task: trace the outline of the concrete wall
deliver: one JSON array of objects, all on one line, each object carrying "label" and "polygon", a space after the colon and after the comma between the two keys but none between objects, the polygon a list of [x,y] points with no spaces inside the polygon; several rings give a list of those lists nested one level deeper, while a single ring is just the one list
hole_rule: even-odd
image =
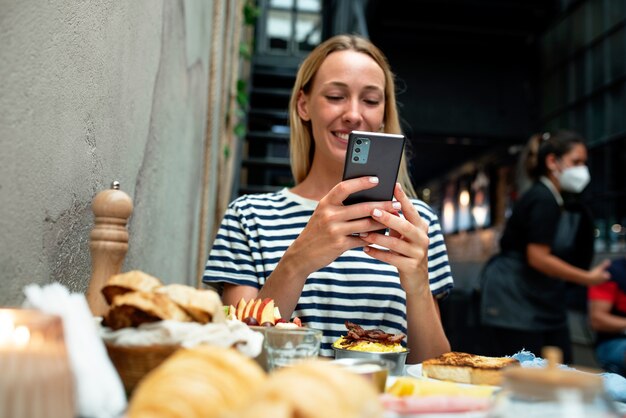
[{"label": "concrete wall", "polygon": [[[129,223],[130,244],[123,270],[141,269],[168,282],[195,284],[198,243],[209,238],[200,237],[200,215],[206,134],[219,135],[208,104],[214,12],[234,1],[173,0],[93,1],[65,0],[0,0],[0,305],[17,305],[23,301],[22,287],[30,283],[62,282],[73,291],[86,291],[91,272],[88,235],[93,225],[91,199],[117,179],[136,205]],[[216,172],[217,149],[210,150],[209,174]],[[216,175],[209,175],[209,200],[216,194]],[[208,202],[209,212],[214,211],[214,203]]]}]

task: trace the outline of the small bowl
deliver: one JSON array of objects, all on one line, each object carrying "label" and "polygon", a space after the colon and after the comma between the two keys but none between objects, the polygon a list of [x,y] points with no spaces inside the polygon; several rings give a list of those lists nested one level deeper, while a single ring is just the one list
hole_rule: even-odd
[{"label": "small bowl", "polygon": [[333,347],[335,354],[335,359],[339,360],[342,359],[357,359],[380,360],[388,361],[390,363],[389,374],[393,376],[398,376],[403,375],[407,356],[410,351],[407,349],[401,352],[374,352],[350,350]]},{"label": "small bowl", "polygon": [[390,368],[394,366],[390,361],[384,360],[349,358],[344,358],[342,359],[332,361],[332,363],[344,367],[351,372],[358,374],[366,378],[375,386],[379,393],[384,393],[386,387],[386,383]]}]

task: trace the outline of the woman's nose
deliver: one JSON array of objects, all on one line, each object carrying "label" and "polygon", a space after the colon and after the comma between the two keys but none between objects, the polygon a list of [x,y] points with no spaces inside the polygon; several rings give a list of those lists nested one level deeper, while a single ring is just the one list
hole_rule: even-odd
[{"label": "woman's nose", "polygon": [[346,108],[343,115],[343,121],[353,125],[358,125],[362,119],[362,115],[360,107],[358,100],[355,100],[347,102]]}]

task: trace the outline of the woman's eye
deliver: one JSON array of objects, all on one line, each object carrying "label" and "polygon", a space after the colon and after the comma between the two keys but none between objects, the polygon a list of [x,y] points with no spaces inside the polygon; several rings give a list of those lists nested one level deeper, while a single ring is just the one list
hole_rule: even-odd
[{"label": "woman's eye", "polygon": [[337,101],[342,99],[344,97],[340,96],[334,96],[328,95],[326,96],[327,100],[333,101]]},{"label": "woman's eye", "polygon": [[379,100],[371,99],[365,99],[364,102],[369,105],[377,105],[381,102]]}]

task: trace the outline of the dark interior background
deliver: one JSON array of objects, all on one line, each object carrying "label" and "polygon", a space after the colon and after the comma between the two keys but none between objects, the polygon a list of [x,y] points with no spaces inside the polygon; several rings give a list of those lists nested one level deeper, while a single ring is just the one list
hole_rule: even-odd
[{"label": "dark interior background", "polygon": [[539,108],[540,90],[539,80],[540,62],[538,38],[558,11],[555,2],[548,0],[475,0],[416,0],[412,1],[370,0],[367,4],[366,13],[370,37],[386,54],[397,77],[403,127],[413,146],[412,172],[415,183],[418,187],[429,180],[440,177],[452,168],[495,148],[522,143],[541,125]]}]

